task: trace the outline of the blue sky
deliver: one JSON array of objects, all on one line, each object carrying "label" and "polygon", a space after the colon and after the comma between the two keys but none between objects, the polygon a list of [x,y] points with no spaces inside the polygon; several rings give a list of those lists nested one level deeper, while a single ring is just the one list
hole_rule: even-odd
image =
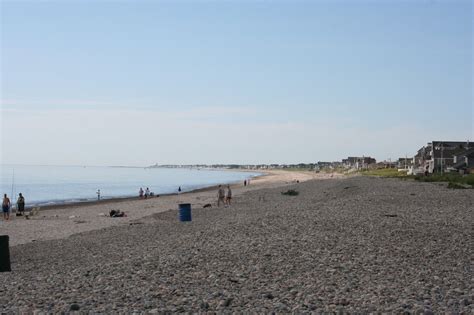
[{"label": "blue sky", "polygon": [[173,2],[147,1],[1,1],[1,51],[2,163],[42,164],[145,165],[153,163],[282,163],[339,160],[349,155],[371,155],[381,159],[410,155],[427,142],[434,139],[461,140],[474,139],[472,26],[473,10],[471,1],[232,1],[220,3],[211,1]]}]

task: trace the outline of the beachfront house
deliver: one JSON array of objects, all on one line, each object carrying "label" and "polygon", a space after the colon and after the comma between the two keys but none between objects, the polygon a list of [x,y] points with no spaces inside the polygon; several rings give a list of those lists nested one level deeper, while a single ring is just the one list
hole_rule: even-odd
[{"label": "beachfront house", "polygon": [[474,146],[467,141],[432,141],[425,146],[419,149],[413,160],[413,164],[412,169],[414,173],[422,173],[426,171],[429,173],[438,173],[456,169],[455,164],[460,162],[455,162],[455,157],[459,157],[460,160],[463,155],[467,154]]},{"label": "beachfront house", "polygon": [[461,173],[469,172],[470,173],[474,173],[474,147],[470,148],[465,151],[454,156],[453,163],[454,163],[453,168],[460,172]]},{"label": "beachfront house", "polygon": [[359,158],[360,157],[348,157],[347,159],[343,159],[342,162],[343,166],[346,168],[356,168],[357,162]]},{"label": "beachfront house", "polygon": [[343,159],[342,161],[342,165],[344,168],[357,169],[367,169],[372,165],[376,164],[376,160],[370,157],[366,157],[362,156],[364,157],[348,157],[347,159]]},{"label": "beachfront house", "polygon": [[414,163],[414,159],[412,158],[405,157],[403,158],[399,158],[397,162],[397,166],[399,170],[406,170],[410,169],[413,165]]},{"label": "beachfront house", "polygon": [[424,171],[428,171],[431,158],[431,143],[426,144],[428,145],[422,147],[418,150],[416,155],[413,158],[412,166],[409,170],[408,174],[422,174],[426,172]]},{"label": "beachfront house", "polygon": [[444,172],[449,169],[453,168],[454,164],[454,160],[455,156],[461,155],[467,151],[469,151],[473,146],[469,144],[469,141],[431,141],[431,150],[430,154],[429,167],[428,171],[431,173]]}]

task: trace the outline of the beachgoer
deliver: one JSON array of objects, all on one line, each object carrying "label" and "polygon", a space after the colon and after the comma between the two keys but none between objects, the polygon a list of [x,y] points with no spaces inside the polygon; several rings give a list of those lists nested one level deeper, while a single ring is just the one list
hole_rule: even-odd
[{"label": "beachgoer", "polygon": [[5,220],[9,220],[9,215],[10,205],[10,200],[7,196],[7,194],[4,194],[4,197],[2,203],[2,208],[3,216]]},{"label": "beachgoer", "polygon": [[229,184],[227,187],[226,203],[228,203],[226,204],[230,206],[231,205],[232,193],[230,186]]},{"label": "beachgoer", "polygon": [[24,215],[25,207],[25,200],[22,194],[23,193],[19,193],[19,198],[17,200],[17,206],[20,217]]},{"label": "beachgoer", "polygon": [[150,191],[148,187],[147,187],[145,191],[145,199],[147,199],[150,194]]},{"label": "beachgoer", "polygon": [[100,201],[100,190],[99,188],[97,192],[96,192],[98,197],[98,201]]},{"label": "beachgoer", "polygon": [[144,192],[142,188],[140,188],[139,193],[139,198],[142,199],[144,194]]},{"label": "beachgoer", "polygon": [[180,186],[179,185],[178,192],[179,193],[182,191]]},{"label": "beachgoer", "polygon": [[217,195],[218,198],[217,205],[219,208],[221,201],[225,206],[225,199],[224,201],[225,196],[225,192],[221,185],[219,185],[219,187]]},{"label": "beachgoer", "polygon": [[247,184],[247,181],[245,179],[244,181],[244,186],[248,185]]},{"label": "beachgoer", "polygon": [[123,212],[120,210],[111,210],[109,213],[110,217],[126,217],[127,215]]}]

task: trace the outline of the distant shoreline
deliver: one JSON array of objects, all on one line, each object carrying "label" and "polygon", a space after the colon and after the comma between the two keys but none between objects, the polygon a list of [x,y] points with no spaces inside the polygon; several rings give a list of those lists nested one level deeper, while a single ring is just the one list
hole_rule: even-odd
[{"label": "distant shoreline", "polygon": [[[49,210],[63,208],[74,208],[86,206],[99,205],[99,204],[103,205],[107,204],[114,203],[126,202],[136,200],[144,200],[144,198],[140,199],[138,195],[133,196],[121,196],[106,198],[99,200],[96,199],[92,200],[92,199],[80,201],[66,201],[59,200],[55,203],[47,204],[35,203],[31,205],[26,204],[25,210],[29,211],[34,208],[39,208],[42,210]],[[219,185],[233,185],[237,184],[237,180],[233,182],[225,182],[215,185],[205,186],[190,190],[179,193],[171,193],[155,194],[154,196],[150,196],[146,199],[153,199],[168,196],[174,196],[183,195],[200,192],[204,192],[213,190],[217,189]],[[264,172],[260,171],[260,175],[253,176],[252,179],[258,179],[272,174],[268,172]],[[247,172],[251,172],[255,173],[255,171],[247,170],[233,170],[231,171]],[[222,171],[226,169],[218,169]]]}]

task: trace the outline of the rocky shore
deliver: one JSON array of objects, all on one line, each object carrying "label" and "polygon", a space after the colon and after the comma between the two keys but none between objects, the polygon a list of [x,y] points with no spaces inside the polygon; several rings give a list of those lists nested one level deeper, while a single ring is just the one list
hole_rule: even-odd
[{"label": "rocky shore", "polygon": [[[0,273],[0,312],[10,314],[40,312],[115,313],[222,312],[339,313],[473,314],[474,310],[473,240],[474,214],[474,192],[470,190],[450,190],[438,184],[363,177],[355,177],[340,180],[310,181],[283,187],[254,190],[238,195],[230,208],[205,208],[193,206],[193,222],[178,223],[176,210],[158,213],[119,225],[72,235],[67,238],[41,241],[13,246],[11,252],[13,273]],[[298,196],[281,195],[288,189],[298,190]]]}]

